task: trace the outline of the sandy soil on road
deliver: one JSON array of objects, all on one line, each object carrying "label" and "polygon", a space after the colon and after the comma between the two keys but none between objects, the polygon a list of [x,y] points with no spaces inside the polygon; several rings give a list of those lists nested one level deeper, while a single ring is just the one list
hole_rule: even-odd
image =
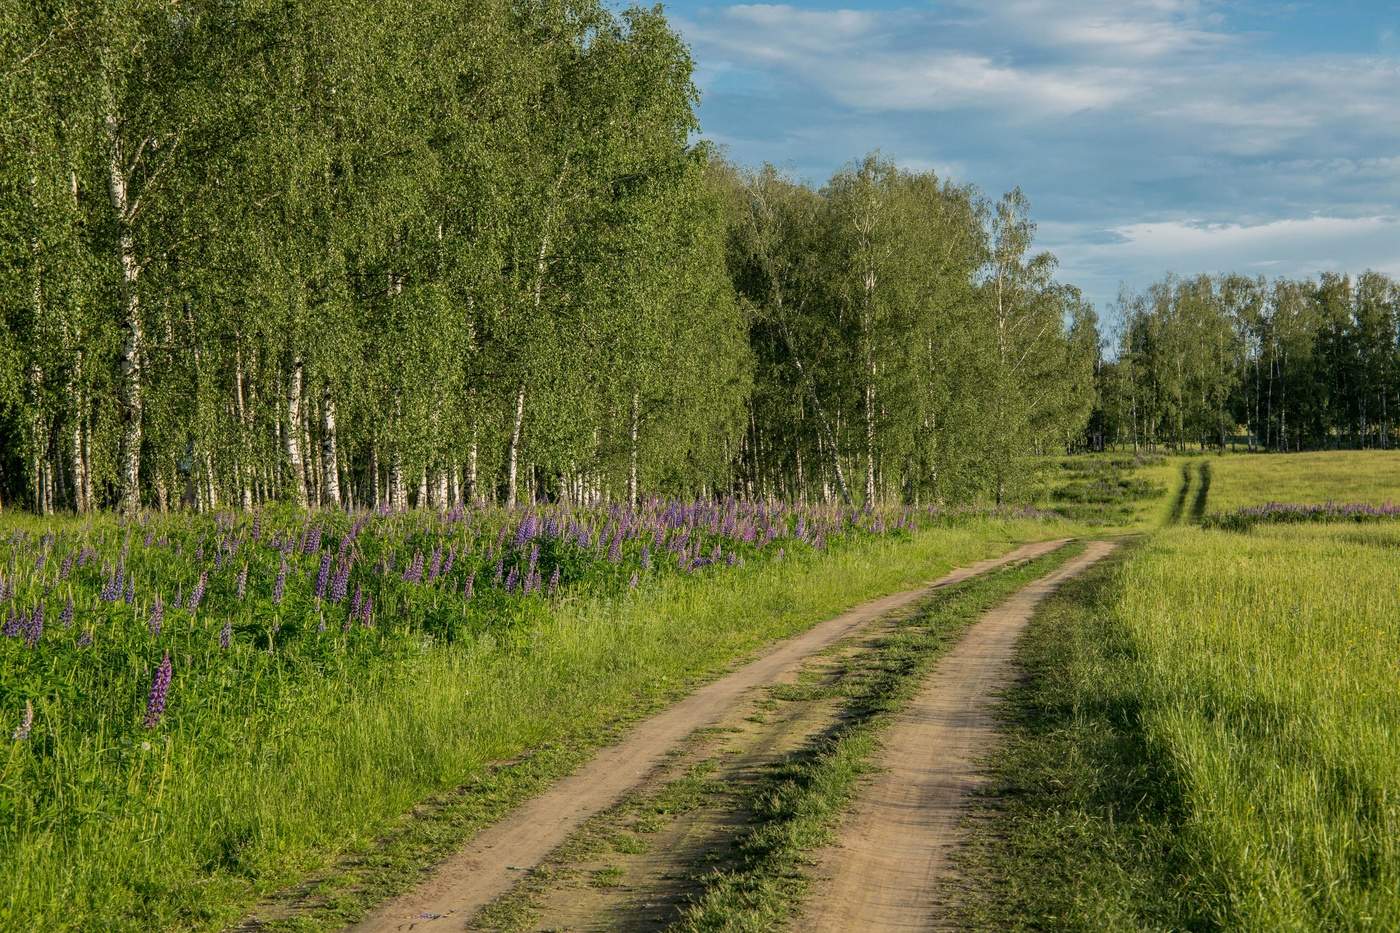
[{"label": "sandy soil on road", "polygon": [[508,891],[528,870],[536,866],[592,816],[614,805],[664,763],[667,754],[694,731],[715,724],[753,689],[772,683],[799,668],[806,660],[890,612],[911,605],[938,588],[959,583],[995,569],[1039,557],[1065,544],[1064,540],[1028,544],[1001,556],[959,569],[928,585],[869,602],[777,645],[766,654],[711,683],[637,726],[623,741],[600,751],[588,764],[476,836],[419,887],[391,901],[352,929],[371,932],[460,930],[478,910]]},{"label": "sandy soil on road", "polygon": [[1024,587],[999,606],[983,615],[936,667],[913,701],[895,717],[882,742],[880,769],[843,821],[837,845],[824,854],[816,871],[815,893],[792,928],[804,931],[838,931],[927,930],[941,927],[938,887],[950,871],[949,857],[964,836],[960,826],[973,794],[986,780],[978,765],[998,739],[994,713],[999,695],[1014,679],[1014,645],[1039,604],[1062,583],[1112,552],[1113,542],[1091,542],[1082,554],[1056,571]]}]

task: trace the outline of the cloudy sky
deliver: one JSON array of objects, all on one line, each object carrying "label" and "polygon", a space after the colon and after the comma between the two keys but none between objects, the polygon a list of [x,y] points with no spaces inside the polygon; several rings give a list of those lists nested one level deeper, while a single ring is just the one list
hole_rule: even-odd
[{"label": "cloudy sky", "polygon": [[696,55],[703,131],[746,165],[771,161],[817,183],[845,162],[875,147],[908,169],[932,169],[995,195],[1018,183],[1027,192],[1040,225],[1039,244],[1061,257],[1061,279],[1077,284],[1105,312],[1122,282],[1138,288],[1166,272],[1235,271],[1271,275],[1374,268],[1400,275],[1400,0],[1234,0],[937,0],[921,3],[845,3],[808,0],[779,4],[729,4],[712,0],[673,0],[666,8]]}]

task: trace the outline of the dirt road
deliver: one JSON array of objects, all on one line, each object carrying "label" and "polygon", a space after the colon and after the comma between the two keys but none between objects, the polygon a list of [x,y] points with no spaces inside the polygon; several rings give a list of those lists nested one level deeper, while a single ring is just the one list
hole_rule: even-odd
[{"label": "dirt road", "polygon": [[771,683],[800,667],[807,659],[888,613],[913,604],[937,588],[952,585],[1006,565],[1034,559],[1060,547],[1064,540],[1025,545],[999,558],[978,562],[922,587],[872,601],[783,642],[763,656],[709,684],[664,711],[640,723],[621,743],[604,749],[585,766],[474,838],[420,886],[388,903],[354,928],[369,933],[409,930],[418,931],[459,930],[481,908],[509,890],[523,872],[537,865],[590,817],[610,807],[663,763],[668,753],[694,731],[715,724],[752,689]]},{"label": "dirt road", "polygon": [[977,765],[997,740],[994,713],[999,694],[1013,679],[1013,646],[1038,605],[1061,583],[1111,553],[1114,543],[1093,541],[1081,555],[1022,590],[983,616],[938,666],[911,703],[896,716],[884,738],[879,772],[857,801],[840,828],[838,844],[826,852],[816,873],[815,894],[793,927],[804,931],[841,931],[922,930],[939,928],[937,888],[949,871],[949,856],[962,839],[960,825],[970,802],[969,795],[985,780]]}]

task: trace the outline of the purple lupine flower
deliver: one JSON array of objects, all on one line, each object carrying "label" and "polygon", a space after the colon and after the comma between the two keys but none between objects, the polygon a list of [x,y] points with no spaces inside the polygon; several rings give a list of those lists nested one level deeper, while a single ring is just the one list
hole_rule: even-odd
[{"label": "purple lupine flower", "polygon": [[513,564],[505,580],[505,589],[507,593],[513,593],[516,584],[519,578],[518,568]]},{"label": "purple lupine flower", "polygon": [[315,585],[315,596],[318,601],[325,597],[328,585],[332,558],[329,553],[323,553],[321,559]]},{"label": "purple lupine flower", "polygon": [[98,596],[102,601],[110,603],[115,602],[123,596],[124,588],[123,569],[119,566],[108,580]]},{"label": "purple lupine flower", "polygon": [[346,619],[358,617],[363,601],[363,594],[361,586],[357,584],[348,614]]},{"label": "purple lupine flower", "polygon": [[148,531],[144,538],[143,544],[146,548],[150,548],[152,546],[154,535],[154,531]]},{"label": "purple lupine flower", "polygon": [[172,677],[172,665],[168,650],[154,675],[148,698],[146,713],[143,724],[146,729],[154,729],[159,722],[165,710],[168,692]]},{"label": "purple lupine flower", "polygon": [[32,612],[26,632],[25,641],[26,647],[32,648],[41,640],[44,626],[44,604],[38,603]]},{"label": "purple lupine flower", "polygon": [[274,604],[278,604],[282,601],[285,589],[285,583],[289,567],[284,557],[281,562],[279,572],[275,582],[273,594],[273,600]]},{"label": "purple lupine flower", "polygon": [[373,595],[367,594],[361,609],[360,619],[364,627],[372,627],[373,603]]},{"label": "purple lupine flower", "polygon": [[498,586],[502,581],[504,570],[504,565],[503,558],[498,558],[495,566],[494,583]]},{"label": "purple lupine flower", "polygon": [[548,594],[552,597],[556,595],[558,591],[560,583],[560,565],[555,564],[550,578]]},{"label": "purple lupine flower", "polygon": [[528,569],[528,573],[534,573],[538,567],[540,550],[537,542],[532,547],[529,558]]},{"label": "purple lupine flower", "polygon": [[524,544],[528,542],[535,536],[537,528],[536,523],[536,517],[532,514],[527,514],[520,524],[517,531],[514,541],[514,546],[517,550],[523,548]]},{"label": "purple lupine flower", "polygon": [[27,622],[23,614],[19,612],[15,605],[11,604],[8,617],[3,629],[3,633],[5,637],[18,637],[25,629]]},{"label": "purple lupine flower", "polygon": [[29,737],[34,721],[34,713],[31,701],[26,700],[25,706],[25,710],[21,717],[20,721],[13,733],[12,737],[13,741],[24,741]]},{"label": "purple lupine flower", "polygon": [[207,589],[208,577],[207,571],[202,571],[194,586],[189,600],[188,607],[191,612],[197,611],[201,603]]},{"label": "purple lupine flower", "polygon": [[219,642],[221,649],[226,649],[230,648],[232,633],[231,616],[225,618],[226,619],[221,629],[219,637]]},{"label": "purple lupine flower", "polygon": [[77,646],[81,648],[89,646],[93,643],[93,631],[90,629],[86,629],[80,636],[77,642]]},{"label": "purple lupine flower", "polygon": [[424,558],[421,551],[415,550],[414,557],[407,568],[403,571],[402,578],[405,582],[421,583],[423,578],[423,572]]},{"label": "purple lupine flower", "polygon": [[641,557],[641,565],[643,570],[650,570],[652,566],[651,553],[650,545],[646,545],[643,549]]},{"label": "purple lupine flower", "polygon": [[152,635],[159,635],[162,627],[165,607],[163,601],[158,593],[155,597],[149,616],[148,625],[149,630]]},{"label": "purple lupine flower", "polygon": [[246,594],[248,571],[248,564],[245,562],[241,569],[236,581],[236,598],[240,601],[244,600]]},{"label": "purple lupine flower", "polygon": [[348,589],[348,582],[351,566],[350,560],[341,560],[337,566],[336,572],[332,578],[329,596],[331,602],[338,603],[345,599]]},{"label": "purple lupine flower", "polygon": [[71,593],[67,599],[65,607],[62,611],[60,617],[61,624],[66,628],[73,626],[75,609],[73,599]]},{"label": "purple lupine flower", "polygon": [[437,545],[434,549],[427,576],[428,583],[435,582],[438,578],[442,571],[443,555],[443,551],[441,545]]},{"label": "purple lupine flower", "polygon": [[66,580],[72,571],[74,563],[74,555],[70,553],[65,558],[61,566],[58,579],[61,581]]},{"label": "purple lupine flower", "polygon": [[128,577],[124,599],[124,602],[128,605],[134,604],[135,598],[134,574]]},{"label": "purple lupine flower", "polygon": [[445,576],[450,574],[454,564],[456,555],[455,546],[449,547],[443,568],[442,566],[441,574]]},{"label": "purple lupine flower", "polygon": [[251,532],[251,536],[252,540],[257,541],[261,539],[262,521],[262,513],[259,511],[254,514]]},{"label": "purple lupine flower", "polygon": [[464,584],[463,595],[463,600],[469,600],[473,597],[474,583],[476,573],[473,569],[468,575]]}]

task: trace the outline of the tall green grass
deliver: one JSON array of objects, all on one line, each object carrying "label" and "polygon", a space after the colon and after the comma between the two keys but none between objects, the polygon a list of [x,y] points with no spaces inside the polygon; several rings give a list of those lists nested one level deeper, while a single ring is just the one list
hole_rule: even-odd
[{"label": "tall green grass", "polygon": [[970,923],[1004,928],[1305,930],[1400,929],[1400,563],[1400,527],[1347,525],[1259,526],[1248,534],[1184,527],[1162,530],[1133,549],[1123,562],[1066,588],[1034,622],[1020,658],[1030,677],[1009,703],[1011,741],[995,764],[1005,801],[972,852],[967,876],[980,879],[964,903]]},{"label": "tall green grass", "polygon": [[283,677],[274,665],[233,691],[204,690],[207,708],[180,717],[149,740],[64,732],[46,721],[42,750],[30,742],[11,742],[0,776],[7,895],[0,909],[0,927],[17,930],[215,928],[234,920],[258,897],[327,864],[339,852],[365,844],[423,798],[466,783],[495,761],[515,758],[544,743],[571,742],[584,749],[604,739],[609,725],[640,715],[764,645],[865,599],[932,578],[947,569],[1004,550],[1011,541],[1054,536],[1053,522],[971,520],[898,539],[865,539],[847,546],[737,567],[712,576],[667,578],[630,592],[565,604],[529,626],[447,642],[424,639],[380,660]]},{"label": "tall green grass", "polygon": [[1400,530],[1385,528],[1260,528],[1249,536],[1184,529],[1162,533],[1122,571],[1116,614],[1136,644],[1145,735],[1177,773],[1185,806],[1180,849],[1188,872],[1187,895],[1205,916],[1225,927],[1259,929],[1372,928],[1400,929],[1400,601]]}]

